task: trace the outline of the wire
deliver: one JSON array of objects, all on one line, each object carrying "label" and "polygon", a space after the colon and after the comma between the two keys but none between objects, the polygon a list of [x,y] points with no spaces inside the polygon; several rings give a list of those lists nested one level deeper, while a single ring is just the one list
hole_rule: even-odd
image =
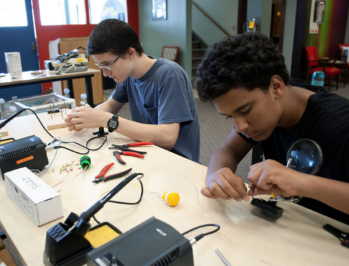
[{"label": "wire", "polygon": [[[113,203],[120,204],[131,205],[135,205],[139,203],[142,199],[143,198],[143,194],[144,190],[142,182],[139,178],[138,181],[140,182],[141,188],[141,194],[139,200],[136,202],[131,203],[127,202],[122,202],[109,200],[108,202]],[[94,214],[92,217],[97,224],[101,224],[100,223],[96,218]]]},{"label": "wire", "polygon": [[[60,141],[61,142],[59,143],[68,144],[74,144],[86,149],[86,152],[82,153],[63,146],[61,144],[53,147],[55,149],[62,148],[67,150],[81,155],[85,155],[89,153],[89,151],[96,151],[100,149],[106,142],[107,138],[106,136],[102,136],[105,138],[101,145],[98,147],[94,149],[88,147],[89,142],[97,138],[103,137],[101,136],[97,136],[92,138],[91,138],[86,142],[85,146],[75,141]],[[24,108],[9,117],[1,123],[0,124],[0,129],[3,127],[14,118],[23,112],[27,110],[32,112],[36,117],[42,127],[48,135],[52,138],[51,144],[52,144],[56,141],[59,141],[59,140],[52,135],[46,128],[41,121],[36,112],[29,108]]]},{"label": "wire", "polygon": [[[46,173],[53,163],[53,162],[55,159],[58,152],[58,149],[57,149],[55,153],[53,158],[52,158],[51,162],[47,168],[46,168],[44,172],[43,172],[37,177],[41,177]],[[58,144],[58,147],[60,146],[61,142]]]},{"label": "wire", "polygon": [[[107,139],[107,137],[105,136],[95,136],[97,137],[90,138],[86,143],[86,145],[85,145],[88,150],[93,151],[99,150],[105,143]],[[94,149],[90,148],[88,148],[88,146],[89,142],[95,139],[99,138],[103,137],[104,137],[104,141],[103,142],[99,147]]]},{"label": "wire", "polygon": [[213,226],[217,228],[209,232],[200,234],[190,240],[190,242],[192,245],[199,241],[201,239],[206,236],[214,233],[220,230],[220,226],[217,224],[205,224],[193,228],[181,234],[183,235],[183,236],[188,233],[201,228],[211,226]]},{"label": "wire", "polygon": [[144,190],[143,187],[142,181],[139,179],[137,180],[140,182],[141,188],[141,192],[139,200],[136,202],[131,203],[127,202],[122,202],[110,200],[108,202],[120,204],[131,205],[135,205],[139,203],[142,199]]}]

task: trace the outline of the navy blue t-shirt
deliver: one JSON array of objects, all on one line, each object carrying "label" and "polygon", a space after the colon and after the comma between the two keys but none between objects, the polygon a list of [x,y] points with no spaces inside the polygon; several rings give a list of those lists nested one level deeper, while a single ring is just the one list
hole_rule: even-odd
[{"label": "navy blue t-shirt", "polygon": [[139,79],[136,79],[131,77],[127,78],[125,82],[116,84],[116,87],[112,95],[113,100],[123,103],[129,102],[132,120],[141,123],[158,125],[172,123],[180,123],[180,128],[178,138],[174,147],[171,151],[194,161],[199,162],[200,146],[200,133],[198,117],[193,91],[189,78],[185,71],[175,62],[168,60],[159,58],[145,75]]}]

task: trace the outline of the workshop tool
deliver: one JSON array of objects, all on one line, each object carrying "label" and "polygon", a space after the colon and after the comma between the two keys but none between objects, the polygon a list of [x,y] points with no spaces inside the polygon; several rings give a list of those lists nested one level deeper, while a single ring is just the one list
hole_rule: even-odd
[{"label": "workshop tool", "polygon": [[129,147],[144,146],[150,145],[154,145],[153,143],[149,142],[136,142],[134,143],[130,143],[122,145],[111,144],[113,145],[108,149],[118,149],[122,151],[135,152],[139,153],[140,154],[146,154],[146,152],[142,151],[138,151],[130,149],[129,148]]},{"label": "workshop tool", "polygon": [[215,251],[217,254],[221,259],[226,266],[231,266],[231,265],[222,254],[217,248]]},{"label": "workshop tool", "polygon": [[45,148],[46,146],[39,137],[33,135],[3,144],[0,147],[0,175],[4,179],[3,173],[5,173],[19,168],[26,167],[29,169],[36,169],[41,171],[48,163],[48,159],[47,154]]},{"label": "workshop tool", "polygon": [[108,149],[118,149],[121,151],[117,151],[113,152],[113,154],[116,158],[119,163],[122,164],[126,164],[126,163],[123,159],[122,161],[121,155],[132,156],[142,158],[144,158],[144,154],[148,153],[147,152],[134,150],[133,149],[129,149],[129,147],[142,146],[150,145],[154,145],[153,143],[149,142],[136,142],[134,143],[129,143],[122,145],[111,144],[113,145]]},{"label": "workshop tool", "polygon": [[[286,167],[295,170],[299,172],[308,174],[312,175],[316,174],[322,165],[323,157],[322,151],[320,146],[314,141],[310,139],[299,139],[292,144],[288,150],[286,160],[287,158],[287,163]],[[271,197],[268,201],[258,198],[254,198],[254,185],[250,191],[252,198],[251,204],[261,209],[261,210],[275,218],[280,218],[284,210],[275,205],[279,201],[286,201],[290,202],[297,203],[303,198],[299,196],[294,196],[286,198],[280,196],[276,196],[272,193]]]},{"label": "workshop tool", "polygon": [[349,248],[349,233],[344,232],[336,228],[329,224],[325,224],[324,226],[323,224],[323,228],[327,231],[335,236],[340,240],[341,244],[342,245],[348,248]]},{"label": "workshop tool", "polygon": [[114,164],[115,163],[111,163],[107,165],[101,170],[101,172],[94,178],[96,179],[91,182],[98,183],[102,181],[106,182],[107,181],[121,177],[129,173],[132,169],[133,168],[130,168],[126,170],[125,171],[110,175],[106,176],[105,176],[107,172]]},{"label": "workshop tool", "polygon": [[[58,265],[86,265],[86,258],[85,256],[87,252],[93,250],[91,243],[85,238],[86,233],[96,227],[91,228],[90,219],[103,208],[106,203],[136,177],[139,179],[143,177],[143,173],[133,173],[124,179],[101,199],[96,202],[88,209],[80,214],[80,216],[72,212],[70,214],[67,218],[64,223],[60,222],[48,230],[46,234],[46,240],[43,260],[45,265],[49,266]],[[126,265],[132,265],[131,263]]]},{"label": "workshop tool", "polygon": [[116,158],[119,163],[124,165],[125,164],[127,163],[123,160],[122,161],[121,155],[132,156],[140,158],[144,158],[143,154],[137,152],[123,151],[114,151],[113,154]]}]

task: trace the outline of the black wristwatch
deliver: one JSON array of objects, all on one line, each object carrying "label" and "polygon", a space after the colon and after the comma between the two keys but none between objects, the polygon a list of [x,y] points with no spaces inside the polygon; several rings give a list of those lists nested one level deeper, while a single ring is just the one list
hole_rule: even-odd
[{"label": "black wristwatch", "polygon": [[110,133],[115,131],[117,128],[119,124],[118,121],[118,117],[117,115],[113,115],[108,121],[107,126],[108,126],[108,130]]}]

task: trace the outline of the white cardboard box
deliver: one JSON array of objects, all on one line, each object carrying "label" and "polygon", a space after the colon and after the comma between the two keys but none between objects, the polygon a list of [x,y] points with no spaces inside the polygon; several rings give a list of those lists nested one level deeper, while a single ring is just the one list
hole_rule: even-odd
[{"label": "white cardboard box", "polygon": [[61,200],[61,196],[53,189],[28,169],[28,168],[24,167],[6,173],[4,174],[7,193],[33,221],[38,226],[40,226],[63,216]]}]

